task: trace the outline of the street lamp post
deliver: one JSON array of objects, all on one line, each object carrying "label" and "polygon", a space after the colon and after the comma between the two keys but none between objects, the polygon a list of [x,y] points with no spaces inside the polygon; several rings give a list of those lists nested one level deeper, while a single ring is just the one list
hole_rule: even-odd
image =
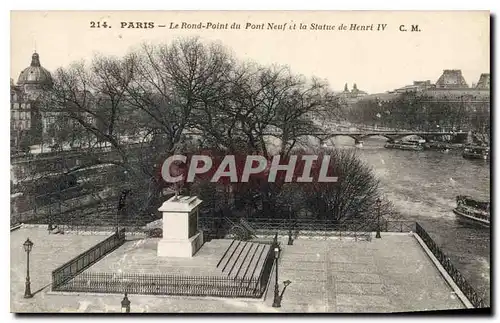
[{"label": "street lamp post", "polygon": [[292,230],[292,208],[293,207],[289,206],[289,224],[288,241],[287,245],[293,245]]},{"label": "street lamp post", "polygon": [[278,245],[276,244],[274,249],[275,267],[275,280],[274,297],[272,307],[281,307],[281,301],[279,293],[278,276],[278,262],[280,254],[280,249]]},{"label": "street lamp post", "polygon": [[290,279],[283,282],[284,287],[280,295],[280,292],[279,294],[278,273],[278,262],[280,255],[281,250],[279,247],[279,245],[275,244],[274,252],[276,273],[275,274],[275,278],[274,297],[272,307],[278,308],[281,307],[281,303],[285,290],[291,283]]},{"label": "street lamp post", "polygon": [[127,293],[125,293],[124,296],[123,300],[121,302],[121,307],[122,313],[130,313],[130,305],[131,303],[129,299],[128,298]]},{"label": "street lamp post", "polygon": [[23,245],[24,249],[27,254],[27,269],[26,276],[25,289],[24,298],[31,298],[34,296],[31,292],[30,282],[29,265],[29,255],[32,249],[33,245],[33,244],[28,238],[24,243]]},{"label": "street lamp post", "polygon": [[122,210],[125,206],[126,198],[130,191],[130,189],[124,189],[126,190],[122,190],[116,214],[115,222],[116,230],[117,235],[119,231],[119,217],[121,214]]},{"label": "street lamp post", "polygon": [[376,202],[377,204],[377,227],[376,238],[381,238],[380,229],[380,217],[381,205],[381,201],[379,197]]}]

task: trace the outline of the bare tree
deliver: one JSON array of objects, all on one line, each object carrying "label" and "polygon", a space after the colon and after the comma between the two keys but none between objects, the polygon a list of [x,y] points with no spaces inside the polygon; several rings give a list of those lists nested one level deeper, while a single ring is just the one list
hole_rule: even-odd
[{"label": "bare tree", "polygon": [[[382,197],[379,188],[379,184],[370,167],[360,160],[356,154],[355,150],[335,149],[323,153],[330,155],[330,159],[328,176],[337,176],[337,182],[321,182],[286,184],[285,194],[280,195],[281,201],[277,204],[283,204],[300,198],[304,203],[292,206],[299,212],[306,212],[319,219],[327,219],[340,224],[344,222],[359,221],[369,223],[375,221],[377,213],[377,199]],[[390,205],[384,202],[381,209],[381,215],[386,216],[392,214]],[[321,167],[318,163],[316,168]],[[311,170],[314,174],[315,168]]]},{"label": "bare tree", "polygon": [[[96,56],[90,64],[76,63],[68,68],[57,70],[54,76],[54,88],[46,98],[46,110],[68,120],[59,125],[74,125],[77,130],[71,134],[67,126],[55,128],[59,144],[79,145],[85,162],[70,171],[101,165],[111,165],[108,178],[102,176],[100,185],[96,184],[96,198],[102,198],[100,191],[108,185],[114,186],[117,194],[125,187],[131,188],[132,208],[137,215],[154,213],[161,200],[163,188],[167,185],[160,176],[161,163],[168,157],[176,153],[188,153],[200,148],[208,148],[227,153],[239,153],[245,155],[258,153],[270,158],[269,138],[273,137],[281,142],[277,153],[286,158],[303,137],[316,134],[323,129],[313,118],[339,117],[342,111],[338,102],[325,82],[293,74],[288,67],[277,66],[265,67],[254,64],[237,62],[228,50],[216,43],[206,44],[195,37],[160,45],[145,45],[122,58]],[[313,188],[306,194],[311,208],[314,200],[322,206],[321,216],[333,213],[335,218],[363,215],[378,190],[367,178],[354,172],[365,170],[356,158],[336,153],[343,166],[335,169],[349,174],[340,184]],[[267,183],[260,180],[246,184],[231,185],[223,194],[230,195],[244,206],[256,208],[259,203],[265,213],[273,214],[289,187],[280,183]],[[214,209],[219,208],[220,191],[206,183],[197,183],[186,189],[204,195]],[[357,184],[365,186],[363,198],[353,193]],[[329,200],[319,197],[329,195]]]}]

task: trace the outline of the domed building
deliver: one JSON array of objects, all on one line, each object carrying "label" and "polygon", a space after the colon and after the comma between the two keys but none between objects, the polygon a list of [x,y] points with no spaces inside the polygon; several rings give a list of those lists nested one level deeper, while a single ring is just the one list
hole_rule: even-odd
[{"label": "domed building", "polygon": [[48,70],[41,66],[39,54],[35,52],[32,56],[31,64],[20,73],[17,83],[18,86],[22,87],[24,92],[31,96],[35,95],[41,91],[48,90],[53,86],[53,82],[51,74]]},{"label": "domed building", "polygon": [[50,72],[41,66],[39,54],[35,52],[32,56],[30,66],[21,71],[16,85],[11,78],[11,147],[13,151],[26,150],[28,146],[40,143],[42,140],[43,127],[42,120],[42,114],[37,105],[37,99],[42,92],[51,89],[53,85],[53,80]]}]

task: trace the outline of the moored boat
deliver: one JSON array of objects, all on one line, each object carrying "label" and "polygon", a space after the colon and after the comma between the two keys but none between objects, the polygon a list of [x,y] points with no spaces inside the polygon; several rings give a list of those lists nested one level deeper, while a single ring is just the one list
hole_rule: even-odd
[{"label": "moored boat", "polygon": [[464,148],[464,149],[462,154],[463,158],[472,159],[482,159],[484,160],[489,159],[490,155],[490,148],[487,146],[479,146],[469,145]]},{"label": "moored boat", "polygon": [[466,220],[470,222],[478,223],[489,226],[490,224],[490,201],[481,201],[471,198],[473,197],[463,195],[459,195],[456,199],[457,203],[457,207],[452,211],[462,220]]},{"label": "moored boat", "polygon": [[410,150],[415,151],[420,151],[424,150],[424,147],[421,142],[417,141],[398,141],[394,142],[390,142],[385,144],[384,147],[390,149]]},{"label": "moored boat", "polygon": [[462,144],[451,143],[441,142],[427,142],[423,144],[425,150],[434,150],[438,151],[447,152],[454,150],[463,150],[464,145]]}]

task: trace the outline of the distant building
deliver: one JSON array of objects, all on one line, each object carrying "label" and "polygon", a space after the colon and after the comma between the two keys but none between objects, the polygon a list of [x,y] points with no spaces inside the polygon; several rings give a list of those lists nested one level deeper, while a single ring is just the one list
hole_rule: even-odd
[{"label": "distant building", "polygon": [[347,83],[346,83],[343,91],[337,94],[339,98],[347,104],[351,104],[368,95],[368,93],[364,91],[358,89],[356,83],[353,84],[353,87],[351,91],[349,90],[348,85]]},{"label": "distant building", "polygon": [[394,94],[401,94],[405,93],[416,92],[433,97],[439,100],[461,100],[465,98],[470,101],[481,102],[489,101],[490,79],[490,74],[486,73],[481,74],[480,78],[477,84],[470,87],[467,84],[462,74],[462,70],[443,70],[442,74],[438,79],[434,85],[429,80],[423,81],[414,81],[412,85],[408,85],[388,92]]},{"label": "distant building", "polygon": [[414,94],[418,96],[422,96],[429,97],[430,101],[447,103],[454,102],[458,104],[465,104],[466,108],[472,111],[489,109],[490,103],[490,73],[482,73],[476,85],[469,87],[464,78],[461,70],[449,70],[443,70],[442,74],[433,85],[430,80],[420,81],[414,81],[412,85],[404,86],[388,92],[372,94],[362,97],[362,101],[375,101],[380,104],[396,100],[405,94]]},{"label": "distant building", "polygon": [[480,75],[480,78],[475,87],[476,89],[489,90],[490,90],[490,74],[488,73],[484,73]]},{"label": "distant building", "polygon": [[439,78],[436,83],[436,89],[460,89],[469,88],[462,74],[462,70],[444,70],[442,75]]},{"label": "distant building", "polygon": [[353,88],[351,92],[351,96],[357,98],[359,98],[367,95],[367,92],[363,91],[358,89],[356,83],[354,83],[353,86]]},{"label": "distant building", "polygon": [[11,97],[10,96],[11,120],[11,149],[14,151],[25,150],[31,145],[40,143],[44,127],[44,119],[40,110],[40,103],[38,99],[43,92],[52,88],[53,82],[50,72],[41,66],[40,61],[39,54],[35,52],[32,56],[31,64],[21,72],[16,85],[12,79],[10,83]]},{"label": "distant building", "polygon": [[428,93],[440,93],[440,96],[451,94],[451,95],[460,93],[460,95],[467,94],[475,94],[477,90],[482,91],[490,89],[490,73],[482,73],[477,84],[469,87],[464,78],[461,70],[451,70],[445,69],[434,85],[430,80],[422,81],[414,81],[412,85],[408,85],[391,91],[391,93],[423,92]]},{"label": "distant building", "polygon": [[32,56],[31,64],[21,72],[18,79],[17,84],[27,94],[30,99],[36,99],[38,95],[44,91],[52,88],[53,84],[51,73],[47,70],[41,66],[40,61],[39,54],[35,52]]},{"label": "distant building", "polygon": [[435,84],[431,84],[431,80],[427,80],[425,81],[415,81],[414,80],[413,85],[408,85],[394,90],[395,93],[418,92],[424,91],[428,89],[435,88]]}]

